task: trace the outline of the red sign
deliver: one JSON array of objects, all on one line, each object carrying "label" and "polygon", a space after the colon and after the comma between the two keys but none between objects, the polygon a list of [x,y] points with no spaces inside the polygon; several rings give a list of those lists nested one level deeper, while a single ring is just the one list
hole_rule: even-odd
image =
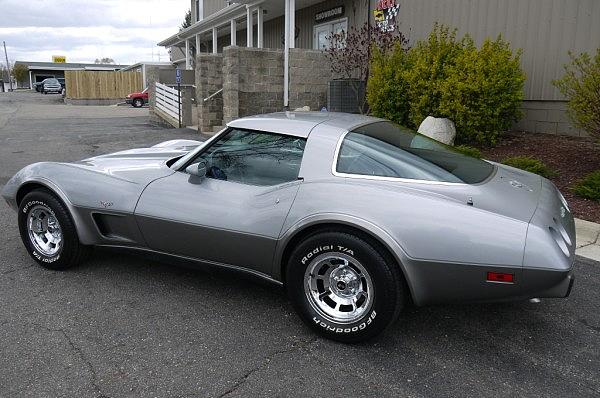
[{"label": "red sign", "polygon": [[396,5],[396,1],[394,0],[378,0],[377,8],[380,9],[385,9],[393,7]]}]

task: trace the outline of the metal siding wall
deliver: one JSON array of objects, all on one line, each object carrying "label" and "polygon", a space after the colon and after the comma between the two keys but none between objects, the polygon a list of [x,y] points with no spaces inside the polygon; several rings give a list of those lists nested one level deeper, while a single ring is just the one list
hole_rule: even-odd
[{"label": "metal siding wall", "polygon": [[578,53],[583,51],[594,52],[600,45],[600,0],[401,0],[397,0],[401,5],[399,20],[400,30],[414,43],[418,40],[426,38],[436,21],[458,28],[459,35],[469,33],[479,45],[487,37],[495,38],[500,33],[515,48],[523,48],[522,64],[527,76],[525,90],[526,100],[562,100],[560,93],[552,86],[551,81],[562,76],[564,64],[569,61],[568,50]]},{"label": "metal siding wall", "polygon": [[206,18],[210,15],[226,7],[227,5],[226,1],[224,0],[204,0],[204,18]]},{"label": "metal siding wall", "polygon": [[[296,48],[303,48],[312,49],[313,41],[313,29],[315,25],[314,17],[316,13],[344,4],[345,10],[345,15],[341,18],[348,17],[348,27],[353,26],[359,27],[366,22],[367,12],[367,0],[328,0],[302,9],[296,10],[296,27],[300,29],[296,44]],[[264,42],[264,46],[268,48],[283,48],[282,38],[284,27],[284,19],[283,16],[265,22]],[[356,17],[354,14],[354,9],[356,9]],[[373,0],[370,2],[374,4]]]}]

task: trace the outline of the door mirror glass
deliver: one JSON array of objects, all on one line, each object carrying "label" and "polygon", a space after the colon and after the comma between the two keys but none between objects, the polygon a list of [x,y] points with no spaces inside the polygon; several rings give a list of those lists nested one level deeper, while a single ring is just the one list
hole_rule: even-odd
[{"label": "door mirror glass", "polygon": [[198,177],[202,179],[206,177],[207,171],[207,162],[204,160],[202,160],[197,163],[194,163],[190,165],[186,168],[186,173],[190,174],[192,176]]}]

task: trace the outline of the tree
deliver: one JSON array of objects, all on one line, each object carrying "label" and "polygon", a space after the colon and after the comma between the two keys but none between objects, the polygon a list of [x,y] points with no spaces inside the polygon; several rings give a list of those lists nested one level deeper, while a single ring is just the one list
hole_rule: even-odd
[{"label": "tree", "polygon": [[17,83],[21,83],[27,80],[28,72],[28,67],[22,64],[16,64],[12,69],[12,75],[15,79]]},{"label": "tree", "polygon": [[576,126],[581,128],[593,135],[600,138],[600,47],[595,53],[591,55],[585,52],[577,56],[573,53],[569,54],[571,58],[571,62],[564,66],[565,73],[563,78],[553,81],[553,84],[558,88],[568,101],[567,113]]},{"label": "tree", "polygon": [[359,29],[351,27],[348,32],[343,31],[329,35],[330,47],[325,50],[325,54],[330,62],[332,72],[344,79],[348,79],[355,94],[359,107],[358,111],[363,114],[367,111],[367,101],[362,89],[369,77],[371,53],[373,49],[385,54],[397,46],[405,50],[408,48],[408,41],[400,31],[385,32],[366,23]]},{"label": "tree", "polygon": [[115,62],[112,58],[106,57],[104,58],[98,59],[98,58],[93,62],[96,64],[115,64]]},{"label": "tree", "polygon": [[191,9],[189,9],[186,13],[183,21],[180,27],[180,31],[184,30],[192,25],[192,18]]}]

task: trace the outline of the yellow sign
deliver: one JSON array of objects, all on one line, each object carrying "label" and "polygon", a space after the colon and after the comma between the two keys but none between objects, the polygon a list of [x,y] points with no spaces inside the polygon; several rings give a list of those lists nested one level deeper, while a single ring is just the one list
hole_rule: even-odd
[{"label": "yellow sign", "polygon": [[57,63],[66,63],[66,56],[58,56],[54,55],[56,56],[52,56],[52,62]]}]

